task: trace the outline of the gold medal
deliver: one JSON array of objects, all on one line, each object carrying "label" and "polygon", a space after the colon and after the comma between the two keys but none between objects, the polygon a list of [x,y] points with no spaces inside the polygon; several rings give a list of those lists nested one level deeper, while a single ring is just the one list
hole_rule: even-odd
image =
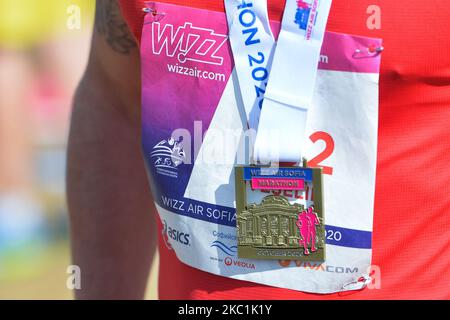
[{"label": "gold medal", "polygon": [[325,230],[322,185],[322,168],[292,167],[238,166],[235,171],[238,250],[238,258],[292,260],[321,262],[325,260]]}]

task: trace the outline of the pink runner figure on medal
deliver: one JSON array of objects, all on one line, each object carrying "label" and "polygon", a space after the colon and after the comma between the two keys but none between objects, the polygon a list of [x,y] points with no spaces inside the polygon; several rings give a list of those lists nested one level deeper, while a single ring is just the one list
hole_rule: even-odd
[{"label": "pink runner figure on medal", "polygon": [[316,226],[320,225],[320,222],[318,217],[316,213],[313,211],[314,207],[309,207],[307,212],[306,215],[310,221],[308,235],[307,240],[308,246],[312,241],[311,251],[316,253],[317,249],[315,246],[316,244]]},{"label": "pink runner figure on medal", "polygon": [[308,245],[308,241],[310,225],[310,221],[307,215],[307,213],[304,209],[298,216],[298,219],[296,223],[296,224],[299,229],[300,233],[299,245],[304,247],[304,255],[309,255],[310,253],[307,246]]}]

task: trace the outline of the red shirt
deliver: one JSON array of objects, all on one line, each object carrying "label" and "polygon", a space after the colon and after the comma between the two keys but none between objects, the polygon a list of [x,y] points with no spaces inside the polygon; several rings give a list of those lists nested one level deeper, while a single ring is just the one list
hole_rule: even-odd
[{"label": "red shirt", "polygon": [[[173,251],[168,251],[164,245],[160,246],[160,272],[159,293],[161,299],[392,299],[450,299],[450,59],[450,8],[445,0],[432,0],[425,2],[417,0],[334,0],[327,29],[331,31],[383,38],[385,49],[383,54],[380,82],[380,109],[378,159],[373,237],[373,264],[381,267],[381,289],[363,291],[344,295],[317,295],[270,287],[208,274],[185,265],[178,261]],[[123,13],[136,37],[140,38],[142,27],[144,0],[121,0]],[[212,10],[224,11],[223,1],[173,0],[164,2]],[[375,3],[381,10],[381,29],[370,30],[367,23],[373,12],[371,7]],[[284,1],[269,1],[271,19],[281,19]]]}]

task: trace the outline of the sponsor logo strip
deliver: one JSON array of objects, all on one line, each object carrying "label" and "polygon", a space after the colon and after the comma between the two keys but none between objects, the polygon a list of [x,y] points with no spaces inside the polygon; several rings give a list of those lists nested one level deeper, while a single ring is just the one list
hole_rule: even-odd
[{"label": "sponsor logo strip", "polygon": [[[215,205],[186,198],[177,199],[163,196],[157,202],[159,206],[173,213],[188,217],[231,227],[236,227],[236,216],[235,209],[227,207]],[[371,249],[372,245],[372,232],[343,228],[327,225],[325,239],[327,245],[333,245],[345,247],[364,249]],[[231,252],[229,248],[228,249],[222,246],[222,248]],[[216,246],[221,246],[217,242]]]}]

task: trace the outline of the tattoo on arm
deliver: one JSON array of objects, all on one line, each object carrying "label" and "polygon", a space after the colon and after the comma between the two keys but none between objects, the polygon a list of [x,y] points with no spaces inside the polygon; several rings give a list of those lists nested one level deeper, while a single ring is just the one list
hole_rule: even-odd
[{"label": "tattoo on arm", "polygon": [[111,48],[115,51],[122,54],[129,54],[131,50],[137,47],[136,42],[131,33],[126,23],[122,18],[120,8],[117,0],[97,0],[95,26],[95,31],[103,36]]}]

